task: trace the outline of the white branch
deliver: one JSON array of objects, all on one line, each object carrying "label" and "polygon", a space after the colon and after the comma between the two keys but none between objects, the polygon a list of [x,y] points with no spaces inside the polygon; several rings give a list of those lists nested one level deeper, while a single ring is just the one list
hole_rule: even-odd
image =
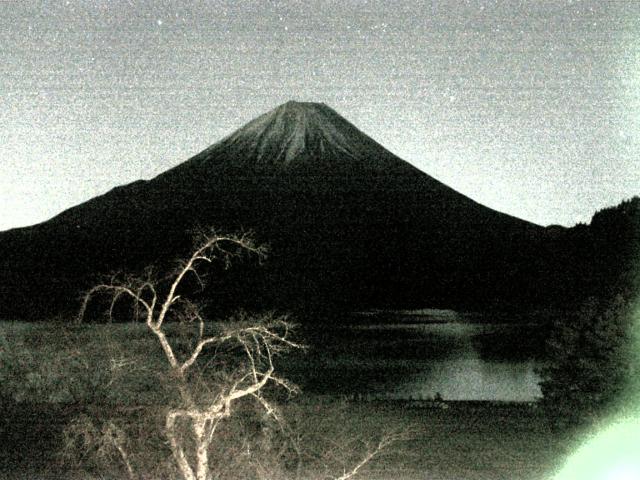
[{"label": "white branch", "polygon": [[333,480],[347,480],[355,477],[362,468],[383,451],[392,444],[402,439],[407,437],[407,434],[388,434],[383,436],[374,449],[367,452],[360,462],[359,462],[350,470],[339,477],[337,477]]},{"label": "white branch", "polygon": [[164,332],[158,327],[154,324],[152,322],[149,326],[150,330],[156,335],[159,341],[167,359],[172,369],[178,369],[178,361],[168,340]]},{"label": "white branch", "polygon": [[113,293],[114,297],[110,309],[110,314],[113,309],[113,305],[119,296],[125,294],[129,296],[137,303],[143,305],[148,315],[152,315],[153,310],[150,304],[138,295],[130,288],[124,285],[110,284],[101,284],[91,288],[84,296],[82,305],[78,315],[78,321],[82,321],[90,299],[96,294],[103,291]]},{"label": "white branch", "polygon": [[247,387],[239,390],[234,390],[230,392],[226,399],[226,404],[230,405],[232,401],[254,393],[258,391],[263,388],[272,377],[271,376],[275,368],[270,367],[266,373],[261,373],[262,378],[258,381],[253,383]]},{"label": "white branch", "polygon": [[180,367],[181,372],[185,372],[196,361],[205,346],[215,343],[219,344],[231,338],[231,336],[225,336],[223,337],[210,337],[199,341],[191,354],[188,359],[184,361]]},{"label": "white branch", "polygon": [[209,238],[198,248],[194,252],[184,265],[179,269],[175,278],[171,285],[166,298],[156,319],[156,326],[160,327],[164,321],[167,313],[176,296],[176,291],[179,286],[188,272],[192,271],[197,274],[195,267],[196,262],[201,261],[211,262],[216,257],[207,255],[207,251],[219,246],[220,242],[230,242],[237,245],[242,248],[251,251],[258,251],[246,237],[213,236]]}]

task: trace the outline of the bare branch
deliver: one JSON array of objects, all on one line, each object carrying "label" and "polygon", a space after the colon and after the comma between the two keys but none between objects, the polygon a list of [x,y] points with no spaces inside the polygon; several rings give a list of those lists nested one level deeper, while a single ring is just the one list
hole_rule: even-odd
[{"label": "bare branch", "polygon": [[256,366],[253,355],[247,345],[243,341],[242,345],[250,362],[251,368],[251,373],[253,377],[253,381],[256,382],[258,381],[257,376]]},{"label": "bare branch", "polygon": [[231,338],[231,336],[225,336],[223,337],[210,337],[199,341],[191,354],[188,359],[183,362],[180,367],[180,371],[184,372],[195,363],[205,346],[216,343],[219,344]]},{"label": "bare branch", "polygon": [[126,468],[128,476],[130,480],[135,480],[137,477],[132,466],[127,452],[124,445],[124,434],[113,422],[109,422],[103,435],[108,438],[118,452]]},{"label": "bare branch", "polygon": [[248,236],[222,236],[214,235],[204,239],[201,245],[194,251],[190,257],[177,271],[166,298],[156,319],[156,324],[159,328],[164,321],[167,313],[176,296],[176,291],[182,282],[187,273],[192,272],[196,275],[197,279],[201,281],[195,269],[198,262],[204,261],[210,263],[217,258],[216,253],[222,253],[222,259],[227,267],[231,253],[220,245],[226,243],[230,243],[246,251],[262,255],[263,250],[256,246]]},{"label": "bare branch", "polygon": [[149,327],[151,331],[155,334],[159,341],[167,359],[170,365],[173,370],[179,369],[178,365],[178,361],[168,340],[164,332],[159,328],[155,326],[152,322],[148,322]]},{"label": "bare branch", "polygon": [[347,480],[356,476],[362,468],[370,462],[375,457],[385,450],[392,444],[404,438],[404,434],[388,434],[383,436],[374,448],[368,451],[360,461],[350,470],[345,472],[339,477],[335,477],[335,480]]},{"label": "bare branch", "polygon": [[259,374],[263,377],[258,381],[253,383],[247,387],[243,389],[233,389],[228,395],[226,399],[226,404],[230,405],[232,401],[254,393],[258,391],[264,387],[271,378],[272,380],[272,374],[274,370],[273,365],[265,372]]},{"label": "bare branch", "polygon": [[113,305],[119,296],[126,295],[133,299],[135,302],[140,304],[144,307],[148,314],[152,313],[151,306],[142,298],[138,295],[130,288],[124,285],[112,284],[103,284],[92,287],[84,296],[83,302],[77,318],[77,322],[82,322],[89,302],[94,295],[101,292],[111,293],[116,298],[111,301],[110,314],[113,309]]}]

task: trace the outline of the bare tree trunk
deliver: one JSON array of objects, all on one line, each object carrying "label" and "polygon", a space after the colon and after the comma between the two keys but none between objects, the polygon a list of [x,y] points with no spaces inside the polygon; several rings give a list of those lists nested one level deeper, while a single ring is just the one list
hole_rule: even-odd
[{"label": "bare tree trunk", "polygon": [[206,431],[206,420],[198,418],[199,419],[194,419],[193,428],[196,438],[196,480],[209,480],[209,437]]},{"label": "bare tree trunk", "polygon": [[181,441],[177,438],[175,428],[175,423],[178,416],[176,412],[168,412],[166,419],[166,435],[168,436],[170,443],[172,452],[184,480],[197,480],[190,465],[189,464],[184,452]]},{"label": "bare tree trunk", "polygon": [[208,436],[206,433],[206,419],[198,418],[193,418],[193,426],[196,439],[196,480],[209,480],[209,473],[208,450],[209,443]]}]

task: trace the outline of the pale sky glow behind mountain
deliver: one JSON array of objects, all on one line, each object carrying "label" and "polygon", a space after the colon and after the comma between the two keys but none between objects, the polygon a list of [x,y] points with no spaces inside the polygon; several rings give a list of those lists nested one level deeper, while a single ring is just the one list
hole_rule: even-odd
[{"label": "pale sky glow behind mountain", "polygon": [[0,10],[0,230],[37,223],[120,184],[154,176],[187,159],[255,117],[290,99],[324,102],[392,152],[469,197],[492,208],[541,224],[587,222],[595,211],[640,193],[640,1],[462,1],[458,2],[378,1],[126,1],[122,0],[62,1],[4,0]]}]

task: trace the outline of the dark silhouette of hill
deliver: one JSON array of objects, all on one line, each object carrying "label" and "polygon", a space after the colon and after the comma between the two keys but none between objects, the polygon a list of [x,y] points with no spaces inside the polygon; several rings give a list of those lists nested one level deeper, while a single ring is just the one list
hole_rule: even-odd
[{"label": "dark silhouette of hill", "polygon": [[291,309],[439,306],[457,308],[539,308],[568,294],[557,286],[567,281],[568,273],[555,268],[575,257],[563,246],[569,230],[558,228],[546,229],[480,205],[398,158],[324,104],[289,102],[248,123],[233,134],[172,169],[148,181],[139,181],[120,187],[66,211],[42,224],[0,233],[0,316],[8,318],[49,316],[55,311],[75,308],[78,295],[101,272],[138,270],[149,264],[162,265],[188,251],[194,226],[214,226],[220,231],[253,230],[258,240],[269,244],[272,252],[265,266],[258,268],[247,262],[225,274],[224,281],[215,281],[208,295],[224,306],[237,300],[247,307],[273,306]]},{"label": "dark silhouette of hill", "polygon": [[633,300],[640,292],[640,197],[634,197],[615,206],[603,209],[595,213],[589,225],[580,224],[555,236],[548,242],[549,262],[558,276],[554,283],[564,300],[580,303],[587,298],[607,300],[619,295],[629,301]]}]

